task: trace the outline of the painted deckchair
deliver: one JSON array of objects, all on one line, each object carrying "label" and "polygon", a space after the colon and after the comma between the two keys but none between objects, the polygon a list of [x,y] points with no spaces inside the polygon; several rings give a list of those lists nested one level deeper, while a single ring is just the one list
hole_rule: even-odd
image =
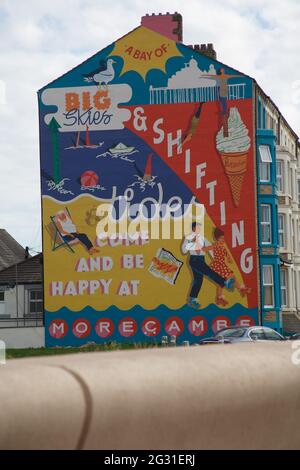
[{"label": "painted deckchair", "polygon": [[72,245],[78,244],[79,240],[76,238],[70,241],[67,241],[63,236],[57,224],[59,217],[59,215],[63,212],[65,213],[66,217],[70,219],[73,223],[71,215],[67,207],[62,211],[61,209],[56,215],[50,217],[53,228],[52,240],[52,251],[54,251],[59,248],[63,246],[64,246],[68,249],[73,253],[75,253],[75,252],[72,247]]}]

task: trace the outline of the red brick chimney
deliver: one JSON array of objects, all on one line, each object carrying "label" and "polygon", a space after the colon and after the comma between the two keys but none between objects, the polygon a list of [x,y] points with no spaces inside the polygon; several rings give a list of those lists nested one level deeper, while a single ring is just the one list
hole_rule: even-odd
[{"label": "red brick chimney", "polygon": [[169,38],[178,42],[182,42],[183,39],[182,34],[182,15],[176,12],[172,14],[168,12],[165,14],[160,13],[157,15],[153,13],[151,15],[147,14],[141,18],[141,25],[148,28]]}]

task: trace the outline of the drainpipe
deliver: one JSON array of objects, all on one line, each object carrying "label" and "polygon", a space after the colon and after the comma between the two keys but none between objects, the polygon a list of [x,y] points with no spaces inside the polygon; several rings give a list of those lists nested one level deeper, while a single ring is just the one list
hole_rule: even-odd
[{"label": "drainpipe", "polygon": [[18,290],[18,272],[17,263],[15,267],[16,275],[16,309],[17,319],[17,323],[18,325],[19,313],[19,307]]}]

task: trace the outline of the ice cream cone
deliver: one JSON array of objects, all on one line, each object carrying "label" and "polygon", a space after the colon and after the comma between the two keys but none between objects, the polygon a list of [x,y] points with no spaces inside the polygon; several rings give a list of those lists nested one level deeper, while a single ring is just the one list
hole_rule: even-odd
[{"label": "ice cream cone", "polygon": [[244,177],[247,167],[247,152],[238,152],[234,153],[220,153],[224,169],[228,179],[230,186],[232,196],[235,207],[239,207],[241,193]]},{"label": "ice cream cone", "polygon": [[237,108],[235,107],[230,108],[227,122],[224,121],[223,125],[216,136],[216,147],[221,157],[222,162],[230,187],[234,205],[235,207],[239,207],[242,188],[247,165],[248,152],[250,148],[251,142],[248,129],[244,124]]}]

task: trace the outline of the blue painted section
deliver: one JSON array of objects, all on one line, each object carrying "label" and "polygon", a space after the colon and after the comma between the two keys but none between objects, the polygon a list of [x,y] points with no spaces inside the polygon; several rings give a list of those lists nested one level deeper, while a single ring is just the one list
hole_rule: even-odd
[{"label": "blue painted section", "polygon": [[[70,201],[83,194],[91,194],[96,197],[108,199],[112,197],[112,186],[116,185],[118,189],[118,196],[124,194],[126,188],[136,180],[135,174],[137,168],[143,171],[146,165],[147,156],[151,151],[153,155],[152,166],[154,174],[159,176],[156,181],[163,186],[163,203],[167,203],[170,198],[180,194],[183,204],[188,204],[194,196],[192,192],[155,152],[147,143],[134,133],[127,129],[111,131],[93,131],[92,136],[93,142],[105,141],[105,147],[91,149],[87,152],[85,148],[76,150],[75,155],[73,150],[69,150],[68,158],[61,159],[60,167],[61,177],[66,179],[65,189],[72,193],[54,193],[50,191],[47,182],[53,173],[53,165],[51,157],[51,144],[48,127],[44,122],[43,116],[41,116],[40,137],[42,145],[44,149],[42,165],[42,194],[54,197],[58,200],[64,202]],[[133,146],[140,151],[130,157],[130,161],[116,159],[96,158],[97,154],[103,154],[119,142]],[[91,168],[101,175],[101,188],[92,193],[87,189],[82,190],[80,182],[80,176],[87,168]],[[75,142],[77,133],[66,132],[60,134],[59,147],[61,153]],[[143,198],[159,198],[159,191],[157,183],[154,188],[147,186],[143,193]],[[140,202],[140,193],[136,192],[131,202],[133,204]],[[115,208],[118,210],[118,203]]]},{"label": "blue painted section", "polygon": [[[279,249],[278,224],[278,201],[276,193],[276,137],[272,130],[259,128],[256,133],[256,145],[258,185],[258,220],[259,258],[260,278],[261,282],[260,289],[262,302],[263,304],[263,265],[273,265],[274,291],[274,307],[266,308],[261,304],[261,312],[262,324],[279,330],[282,328],[280,312],[281,307],[280,288],[280,261],[278,249]],[[272,241],[268,244],[262,243],[261,222],[261,204],[268,204],[271,206],[272,228]],[[272,160],[270,176],[270,182],[260,182],[259,180],[261,159],[260,161],[259,145],[268,145],[270,149]],[[265,126],[265,110],[259,98],[258,103],[258,126]],[[269,311],[276,312],[276,322],[271,322],[267,321],[266,316]],[[270,187],[270,194],[260,194],[261,186]],[[273,248],[275,254],[263,254],[263,248]]]},{"label": "blue painted section", "polygon": [[[258,120],[257,122],[258,130],[265,129],[263,130],[267,130],[266,127],[266,110],[264,105],[260,97],[258,97],[257,104],[257,114]],[[271,130],[270,132],[272,132]]]},{"label": "blue painted section", "polygon": [[[46,312],[45,319],[46,345],[50,347],[59,346],[80,346],[88,342],[107,343],[111,341],[122,342],[143,342],[160,343],[162,336],[166,336],[165,321],[171,317],[176,317],[182,321],[184,326],[183,332],[177,338],[178,345],[184,341],[190,341],[190,343],[195,343],[206,337],[214,336],[211,319],[218,317],[226,318],[230,321],[231,325],[235,325],[239,317],[248,316],[258,325],[258,313],[257,309],[249,309],[239,304],[234,305],[231,309],[222,309],[213,304],[203,309],[196,310],[188,306],[184,306],[180,309],[174,310],[170,309],[164,305],[159,306],[156,310],[151,310],[147,311],[138,305],[131,309],[124,311],[112,306],[103,312],[95,311],[92,307],[87,307],[80,311],[80,314],[64,308],[56,312]],[[114,331],[111,337],[103,338],[99,337],[95,330],[96,322],[102,318],[108,318],[113,319]],[[62,338],[53,338],[49,333],[49,326],[53,318],[64,320],[68,323],[68,333]],[[118,325],[120,320],[125,318],[131,318],[135,320],[137,324],[137,331],[135,335],[125,338],[118,332]],[[208,328],[206,333],[201,336],[196,336],[190,333],[188,326],[191,319],[198,316],[203,317],[208,323]],[[74,335],[72,331],[72,324],[80,318],[88,320],[91,326],[91,330],[89,335],[83,338],[79,338]],[[149,317],[159,320],[161,327],[159,334],[150,337],[145,335],[142,330],[142,322]]]},{"label": "blue painted section", "polygon": [[266,111],[265,107],[263,107],[263,111],[262,124],[262,128],[265,129],[266,129]]},{"label": "blue painted section", "polygon": [[[192,58],[196,60],[200,68],[208,72],[211,64],[213,64],[216,70],[224,68],[226,74],[239,75],[241,76],[230,79],[230,85],[241,84],[245,84],[245,94],[244,98],[252,98],[252,80],[234,69],[220,63],[215,60],[198,53],[190,48],[181,44],[177,44],[177,48],[183,55],[169,58],[166,63],[166,74],[162,70],[154,69],[149,70],[144,80],[138,72],[132,70],[125,73],[121,74],[124,62],[122,57],[111,54],[115,44],[113,43],[68,72],[39,90],[39,98],[46,88],[65,88],[63,87],[95,86],[95,83],[89,83],[84,80],[84,76],[90,73],[98,68],[101,61],[106,60],[110,57],[115,61],[114,67],[115,77],[111,84],[128,84],[134,91],[131,100],[126,103],[127,106],[149,104],[150,100],[149,90],[150,84],[154,87],[167,87],[168,79],[184,68],[186,63],[190,61]],[[42,102],[40,98],[41,106]]]},{"label": "blue painted section", "polygon": [[261,127],[261,112],[262,106],[260,97],[258,97],[257,106],[257,115],[258,121],[257,126],[258,124],[258,129],[261,129],[262,125]]}]

